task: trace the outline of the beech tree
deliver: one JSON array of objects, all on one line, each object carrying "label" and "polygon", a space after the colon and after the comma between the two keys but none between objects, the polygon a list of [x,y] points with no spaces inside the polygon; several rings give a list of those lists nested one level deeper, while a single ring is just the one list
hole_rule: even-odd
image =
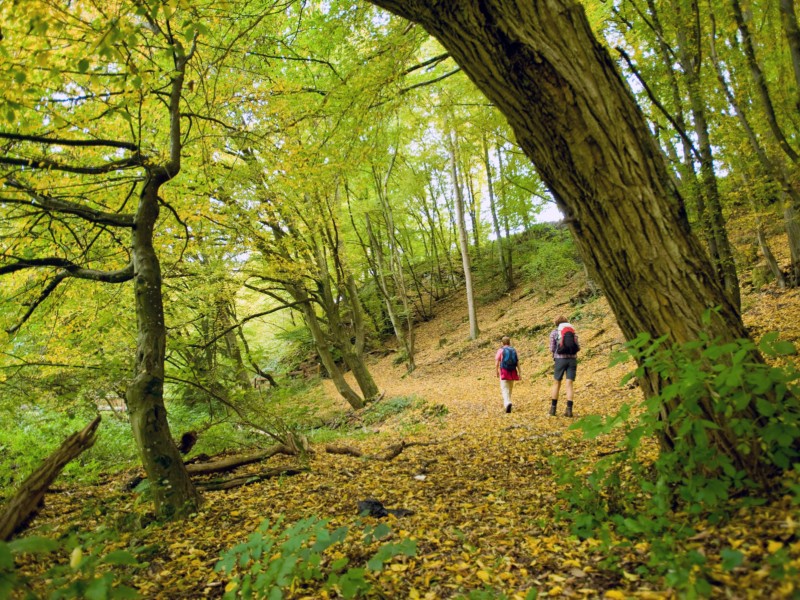
[{"label": "beech tree", "polygon": [[[42,9],[34,19],[69,51],[56,56],[27,23],[5,20],[4,42],[23,48],[23,64],[44,64],[49,70],[35,72],[28,84],[32,92],[18,104],[16,115],[7,114],[6,129],[0,136],[5,143],[0,163],[4,168],[0,205],[12,225],[5,233],[12,236],[0,259],[0,276],[33,271],[39,274],[25,281],[18,278],[11,283],[28,301],[28,307],[6,331],[13,334],[68,280],[79,279],[110,283],[132,282],[137,329],[134,375],[127,388],[126,397],[131,427],[145,471],[150,479],[157,512],[167,519],[194,511],[200,501],[171,436],[163,398],[166,333],[162,292],[161,267],[154,239],[161,206],[163,187],[180,173],[184,138],[182,107],[188,66],[195,55],[199,30],[177,28],[173,12],[158,5],[150,9],[139,8],[140,21],[95,19],[78,20]],[[80,129],[71,125],[72,118],[82,121]],[[127,232],[130,241],[124,243],[119,232]]]},{"label": "beech tree", "polygon": [[[591,275],[603,288],[624,335],[631,340],[644,331],[655,337],[666,334],[675,344],[697,339],[702,331],[726,341],[749,337],[736,307],[725,292],[707,256],[689,226],[681,196],[667,170],[664,156],[647,128],[644,118],[609,54],[592,33],[582,7],[571,0],[532,2],[524,0],[470,0],[456,4],[426,0],[371,0],[378,5],[419,24],[438,39],[467,74],[507,118],[519,142],[554,195]],[[737,438],[724,417],[709,411],[719,423],[713,443],[756,480],[760,466],[757,450],[748,455],[737,447]],[[640,382],[646,395],[657,394],[666,382],[652,374]],[[667,430],[661,442],[669,449],[677,433]],[[758,414],[748,405],[741,416],[747,418]],[[715,306],[708,322],[703,316]],[[671,406],[663,406],[666,416]]]}]

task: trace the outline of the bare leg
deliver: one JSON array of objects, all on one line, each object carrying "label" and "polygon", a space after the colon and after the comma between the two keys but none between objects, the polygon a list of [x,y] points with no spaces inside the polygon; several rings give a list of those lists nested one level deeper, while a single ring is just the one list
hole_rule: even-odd
[{"label": "bare leg", "polygon": [[[551,392],[551,399],[556,400],[558,399],[561,384],[561,380],[554,380]],[[568,394],[571,394],[571,382],[568,380],[570,386],[568,389]]]},{"label": "bare leg", "polygon": [[568,402],[573,401],[573,380],[566,379],[565,388],[566,398]]}]

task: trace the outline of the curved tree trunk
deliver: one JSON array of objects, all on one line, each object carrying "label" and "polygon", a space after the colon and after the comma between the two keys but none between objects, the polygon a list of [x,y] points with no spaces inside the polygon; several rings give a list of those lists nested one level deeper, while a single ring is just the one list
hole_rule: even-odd
[{"label": "curved tree trunk", "polygon": [[136,217],[136,226],[133,230],[132,254],[134,266],[134,287],[138,334],[135,364],[135,375],[126,392],[126,398],[131,426],[143,465],[152,486],[156,512],[166,519],[188,515],[196,510],[200,500],[170,432],[163,396],[166,337],[162,293],[160,264],[153,245],[153,230],[159,213],[158,190],[164,179],[153,178],[145,184]]},{"label": "curved tree trunk", "polygon": [[[440,41],[465,72],[509,120],[519,142],[554,195],[592,277],[601,284],[625,336],[631,340],[643,331],[657,337],[665,333],[676,344],[697,339],[701,332],[726,340],[750,337],[733,302],[728,298],[697,238],[691,232],[679,193],[668,173],[663,154],[651,136],[642,115],[610,56],[594,37],[581,6],[572,0],[465,0],[455,3],[426,0],[371,0],[376,4],[419,23]],[[736,448],[737,436],[723,423],[714,444],[758,479],[758,454],[747,456]],[[640,382],[647,396],[658,393],[665,382],[651,375]],[[703,314],[715,306],[719,307],[705,324]],[[674,432],[667,431],[662,442],[669,446]],[[742,418],[755,417],[755,411],[749,406]]]},{"label": "curved tree trunk", "polygon": [[302,302],[301,307],[306,325],[308,326],[314,340],[318,355],[339,393],[355,410],[361,408],[365,405],[362,398],[350,387],[332,356],[329,349],[327,340],[308,297],[301,289],[287,286],[287,290],[297,302]]}]

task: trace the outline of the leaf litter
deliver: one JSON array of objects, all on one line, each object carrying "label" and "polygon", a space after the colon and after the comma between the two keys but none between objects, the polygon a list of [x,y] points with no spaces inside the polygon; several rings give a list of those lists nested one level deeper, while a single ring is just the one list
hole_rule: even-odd
[{"label": "leaf litter", "polygon": [[[631,363],[608,367],[611,354],[625,342],[603,297],[575,306],[563,298],[544,298],[523,289],[479,307],[480,338],[470,342],[462,297],[453,297],[439,304],[434,320],[419,325],[417,332],[417,370],[409,375],[392,353],[369,364],[385,399],[413,396],[422,406],[361,429],[368,432],[346,442],[365,456],[313,451],[302,466],[294,457],[278,456],[269,459],[270,468],[308,468],[299,474],[260,481],[228,491],[205,491],[202,509],[184,522],[157,524],[148,522],[149,504],[139,496],[124,490],[124,474],[95,486],[76,486],[52,494],[28,533],[56,537],[75,531],[115,530],[104,551],[136,549],[140,565],[129,569],[127,582],[146,598],[197,598],[222,596],[229,582],[214,567],[223,551],[245,540],[266,519],[291,523],[313,515],[329,520],[332,527],[387,523],[393,540],[412,538],[418,547],[415,556],[395,556],[381,571],[372,574],[371,598],[531,598],[535,589],[540,597],[589,598],[677,598],[676,592],[663,581],[647,581],[636,569],[648,562],[648,542],[621,543],[608,552],[599,540],[575,538],[557,513],[563,507],[550,456],[589,460],[616,449],[613,435],[588,442],[568,428],[574,420],[563,417],[563,390],[557,417],[549,417],[551,358],[547,350],[547,336],[555,313],[565,313],[577,326],[583,347],[575,388],[575,417],[611,414],[641,397],[636,386],[619,386]],[[785,496],[759,506],[749,506],[724,525],[703,524],[681,550],[702,553],[711,565],[715,598],[798,597],[797,578],[777,578],[774,557],[780,553],[782,569],[800,569],[797,507]],[[800,342],[800,290],[752,293],[743,318],[754,331],[773,330],[779,322],[783,339]],[[504,412],[493,357],[503,335],[510,335],[520,357],[523,380],[514,386],[512,413]],[[361,538],[352,534],[331,552],[330,561],[347,556],[355,566],[371,555]],[[407,511],[380,518],[358,516],[358,503],[372,497],[388,509]],[[286,598],[336,598],[335,593],[306,585],[283,590]],[[29,556],[20,569],[35,579],[53,557],[40,560]],[[411,444],[390,460],[369,460],[401,442]],[[236,475],[260,472],[258,464],[238,468]],[[328,397],[337,399],[333,386],[323,381]]]}]

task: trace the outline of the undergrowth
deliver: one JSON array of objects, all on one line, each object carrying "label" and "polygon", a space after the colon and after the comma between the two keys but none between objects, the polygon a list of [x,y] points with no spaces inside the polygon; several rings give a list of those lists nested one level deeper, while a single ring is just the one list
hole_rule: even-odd
[{"label": "undergrowth", "polygon": [[[620,440],[615,451],[599,459],[552,457],[562,490],[563,508],[556,513],[569,523],[575,536],[599,539],[609,553],[608,566],[613,567],[615,549],[632,546],[646,555],[634,576],[661,580],[686,597],[708,596],[714,583],[708,567],[713,561],[729,573],[743,562],[745,556],[732,545],[721,547],[715,557],[692,549],[688,541],[707,525],[724,525],[741,510],[762,504],[775,495],[789,495],[795,505],[800,504],[800,372],[785,358],[795,352],[793,345],[768,333],[757,346],[748,339],[723,344],[704,336],[696,342],[668,347],[666,337],[654,340],[644,334],[627,344],[627,349],[616,361],[635,359],[639,367],[623,380],[658,376],[665,382],[659,394],[643,400],[639,407],[624,406],[615,416],[588,416],[574,425],[589,439],[615,436]],[[798,577],[798,569],[788,564],[786,551],[779,549],[764,559],[772,577]],[[730,430],[739,442],[735,449],[727,451],[719,435]],[[658,439],[668,439],[672,451],[658,453]],[[767,364],[758,359],[759,351],[773,363]],[[762,480],[761,473],[783,476]]]}]

